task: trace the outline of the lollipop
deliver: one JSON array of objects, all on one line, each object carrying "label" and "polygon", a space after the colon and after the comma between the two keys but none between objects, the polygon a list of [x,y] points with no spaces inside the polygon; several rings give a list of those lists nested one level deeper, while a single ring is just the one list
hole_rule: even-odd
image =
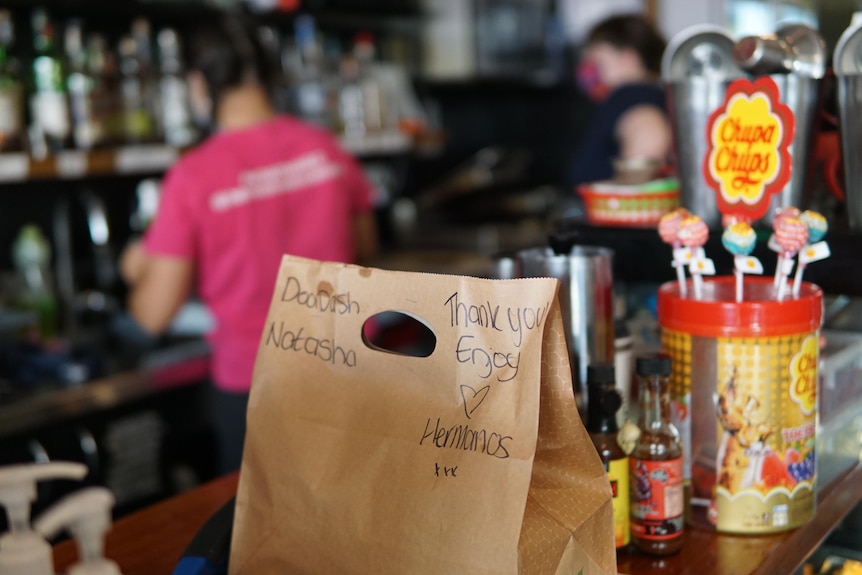
[{"label": "lollipop", "polygon": [[668,244],[679,246],[680,242],[677,236],[679,226],[683,219],[691,216],[690,212],[684,208],[677,208],[661,217],[658,228],[659,234],[662,240]]},{"label": "lollipop", "polygon": [[666,214],[659,220],[658,230],[662,241],[672,246],[673,250],[673,260],[672,265],[676,270],[681,295],[686,296],[686,288],[684,267],[685,261],[691,259],[681,252],[681,244],[677,236],[680,223],[685,218],[691,215],[685,208],[678,208]]},{"label": "lollipop", "polygon": [[793,264],[793,256],[807,244],[808,238],[808,227],[799,217],[787,216],[774,221],[775,238],[778,245],[782,249],[779,264],[779,270],[780,276],[778,288],[778,301],[783,300],[787,278],[792,270]]},{"label": "lollipop", "polygon": [[762,273],[762,266],[757,258],[750,257],[756,243],[756,233],[747,222],[737,222],[728,227],[722,235],[722,244],[734,257],[734,271],[736,279],[736,301],[741,302],[743,298],[743,277],[745,273]]},{"label": "lollipop", "polygon": [[692,251],[692,258],[689,264],[689,270],[692,275],[696,299],[700,299],[702,291],[702,280],[701,275],[714,273],[714,264],[705,257],[702,246],[707,242],[709,233],[708,227],[699,216],[688,216],[681,221],[677,233],[678,242]]},{"label": "lollipop", "polygon": [[[774,233],[769,240],[769,246],[771,249],[779,254],[775,273],[774,282],[775,287],[777,288],[781,277],[781,272],[783,261],[781,254],[783,252],[782,248],[778,245],[777,239]],[[773,230],[778,225],[781,219],[788,217],[800,217],[800,211],[798,208],[791,206],[782,207],[777,209],[773,217]]]},{"label": "lollipop", "polygon": [[809,243],[813,244],[821,241],[828,231],[828,224],[825,217],[821,214],[815,211],[809,210],[805,210],[799,217],[806,225],[808,229],[808,239]]},{"label": "lollipop", "polygon": [[825,242],[821,241],[828,230],[828,224],[824,216],[817,212],[809,210],[807,210],[800,215],[800,220],[807,226],[808,232],[808,240],[809,245],[800,251],[798,257],[799,260],[793,284],[793,296],[798,297],[801,287],[802,275],[807,264],[816,261],[824,259],[830,255],[829,245]]},{"label": "lollipop", "polygon": [[735,256],[747,256],[753,251],[756,241],[756,234],[749,224],[744,222],[737,222],[727,228],[722,235],[722,244],[729,252]]},{"label": "lollipop", "polygon": [[677,232],[677,239],[683,245],[690,248],[699,248],[703,246],[708,239],[709,231],[707,226],[699,216],[691,215],[682,220],[679,225]]}]

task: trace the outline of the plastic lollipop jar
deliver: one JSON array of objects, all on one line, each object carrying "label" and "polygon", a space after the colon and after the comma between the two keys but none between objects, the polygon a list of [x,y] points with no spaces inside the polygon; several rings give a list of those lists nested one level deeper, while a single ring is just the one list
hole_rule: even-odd
[{"label": "plastic lollipop jar", "polygon": [[745,534],[760,534],[790,530],[807,522],[815,514],[815,436],[817,401],[819,333],[823,309],[823,293],[817,286],[803,282],[799,297],[777,301],[772,277],[746,276],[743,302],[735,302],[735,281],[731,275],[705,281],[701,299],[680,296],[678,281],[661,285],[658,295],[658,313],[664,351],[672,356],[671,389],[674,419],[682,436],[684,448],[684,473],[689,484],[690,522],[715,525],[718,531]]}]

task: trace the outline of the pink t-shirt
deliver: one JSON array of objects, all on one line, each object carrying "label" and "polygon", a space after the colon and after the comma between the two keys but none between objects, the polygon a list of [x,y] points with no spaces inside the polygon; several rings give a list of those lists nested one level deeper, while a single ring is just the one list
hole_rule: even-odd
[{"label": "pink t-shirt", "polygon": [[289,117],[280,117],[248,129],[219,133],[185,155],[166,175],[157,216],[145,236],[144,247],[150,253],[194,261],[198,293],[214,315],[217,327],[207,336],[212,348],[212,374],[215,384],[227,391],[247,391],[250,386],[254,361],[276,280],[281,257],[285,253],[327,261],[350,262],[355,258],[352,223],[355,215],[371,210],[370,187],[356,161],[340,148],[334,138],[326,132]]}]

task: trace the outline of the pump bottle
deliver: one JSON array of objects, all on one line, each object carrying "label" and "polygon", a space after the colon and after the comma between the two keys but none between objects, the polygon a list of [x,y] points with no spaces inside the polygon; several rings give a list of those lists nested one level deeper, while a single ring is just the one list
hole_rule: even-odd
[{"label": "pump bottle", "polygon": [[36,482],[52,479],[67,479],[80,480],[84,478],[87,472],[86,466],[76,463],[53,462],[44,464],[13,465],[0,468],[0,503],[6,509],[10,531],[0,536],[0,575],[54,575],[51,548],[45,539],[30,527],[30,505],[37,497]]},{"label": "pump bottle", "polygon": [[68,530],[76,540],[80,561],[68,569],[68,575],[121,575],[118,565],[104,557],[104,536],[111,524],[111,510],[114,504],[114,497],[108,489],[101,487],[89,487],[73,493],[54,505],[38,518],[34,528],[46,538],[52,538],[62,530]]}]

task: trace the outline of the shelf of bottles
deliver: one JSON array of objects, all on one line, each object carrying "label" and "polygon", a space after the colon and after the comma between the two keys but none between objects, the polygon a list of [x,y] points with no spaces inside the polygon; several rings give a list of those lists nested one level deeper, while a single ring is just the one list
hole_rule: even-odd
[{"label": "shelf of bottles", "polygon": [[[66,150],[38,159],[22,152],[0,154],[0,183],[7,183],[51,179],[77,179],[96,176],[157,174],[166,171],[182,153],[182,149],[166,145],[151,144],[126,146],[111,149],[87,151]],[[393,132],[352,140],[341,136],[340,141],[343,148],[358,157],[367,157],[407,153],[413,149],[413,140],[404,133]]]},{"label": "shelf of bottles", "polygon": [[[186,79],[182,35],[168,26],[153,30],[148,19],[137,15],[126,30],[109,30],[115,38],[120,31],[118,42],[109,44],[107,31],[95,29],[82,18],[55,19],[42,7],[26,11],[0,10],[0,182],[53,178],[77,178],[97,175],[151,173],[167,170],[183,150],[197,143],[203,134],[196,123]],[[422,125],[422,114],[403,66],[378,61],[373,36],[359,33],[348,45],[331,43],[317,28],[312,16],[298,15],[289,31],[261,22],[258,35],[280,69],[274,98],[279,111],[291,113],[334,132],[347,150],[360,157],[408,153],[412,148],[417,126]],[[30,42],[25,41],[21,30],[29,30]]]},{"label": "shelf of bottles", "polygon": [[125,146],[121,148],[89,151],[65,150],[40,158],[35,158],[22,152],[0,154],[0,182],[7,183],[46,179],[76,179],[94,176],[113,175],[139,175],[161,173],[170,167],[180,154],[180,149],[169,145],[151,145]]}]

